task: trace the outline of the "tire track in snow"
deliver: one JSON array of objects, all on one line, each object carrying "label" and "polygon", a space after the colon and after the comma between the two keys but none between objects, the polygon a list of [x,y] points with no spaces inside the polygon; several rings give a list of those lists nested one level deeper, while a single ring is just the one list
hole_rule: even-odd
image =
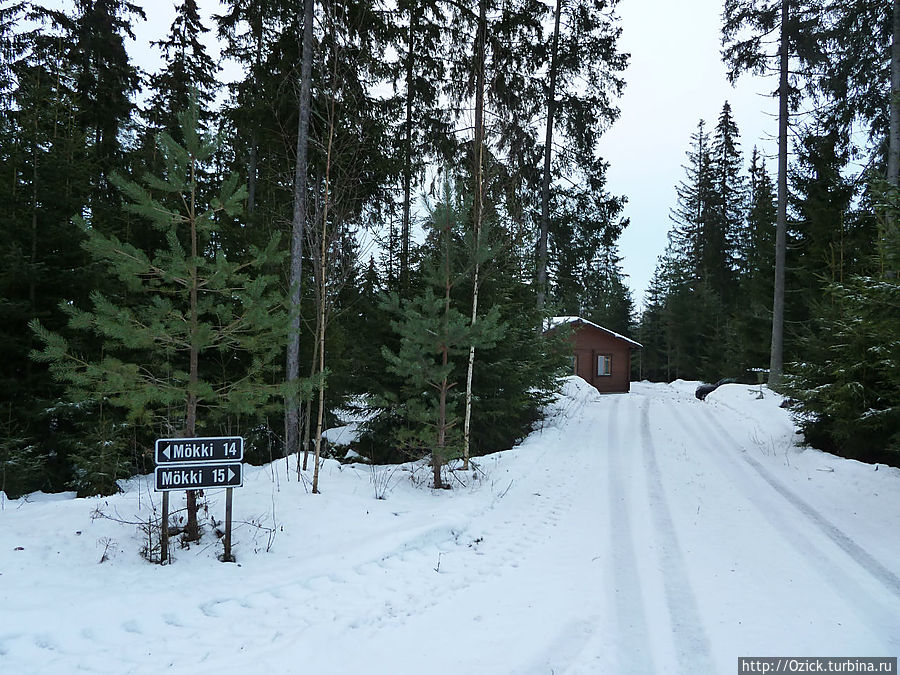
[{"label": "tire track in snow", "polygon": [[703,625],[694,592],[691,586],[684,557],[680,548],[669,506],[666,500],[662,477],[656,457],[656,452],[650,429],[649,400],[642,405],[640,420],[640,442],[645,465],[648,493],[653,519],[660,548],[660,560],[679,670],[684,673],[711,673],[716,671],[711,655],[709,640]]},{"label": "tire track in snow", "polygon": [[[745,468],[728,449],[742,447],[716,420],[714,425],[704,410],[705,421],[698,415],[673,415],[691,438],[698,439],[735,487],[812,569],[817,571],[828,587],[841,597],[850,609],[854,611],[872,634],[880,636],[882,641],[893,649],[900,648],[900,621],[895,611],[876,598],[854,578],[847,574],[847,569],[817,543],[808,534],[780,512],[773,512],[771,505],[762,495],[762,491],[753,489],[745,479],[754,475]],[[760,474],[755,482],[767,485],[798,508],[790,499]],[[844,551],[843,547],[817,526],[815,530]],[[718,436],[722,446],[716,446],[704,430]],[[870,574],[872,573],[848,553],[851,560]],[[755,460],[740,453],[750,467]],[[799,497],[793,495],[797,501],[806,504]],[[688,416],[694,421],[693,425],[686,420]],[[790,493],[782,484],[783,491]],[[773,481],[780,485],[770,473]],[[808,505],[810,511],[818,513]]]},{"label": "tire track in snow", "polygon": [[[373,550],[347,554],[351,562],[330,568],[326,559],[303,562],[297,575],[274,583],[269,579],[249,584],[234,596],[212,598],[196,605],[177,606],[178,611],[150,612],[145,619],[151,624],[164,624],[171,630],[173,617],[186,629],[178,632],[219,631],[236,644],[270,641],[279,646],[297,640],[329,639],[337,633],[352,635],[356,631],[396,630],[463,589],[515,568],[573,506],[565,490],[547,487],[545,468],[547,448],[540,452],[519,454],[515,484],[504,490],[505,498],[488,499],[458,515],[438,518],[436,522],[416,529],[404,530]],[[439,574],[430,575],[415,591],[425,597],[414,598],[401,581],[405,576],[435,567],[441,553],[444,557]],[[498,546],[482,558],[466,543],[477,535],[486,535],[481,522],[488,514],[492,525],[488,543]],[[166,645],[174,653],[190,654],[189,639],[174,635]],[[113,655],[116,643],[101,638],[92,650]],[[247,611],[264,607],[267,611],[249,626],[242,619]],[[530,524],[526,537],[514,536],[520,519],[527,517]],[[195,666],[202,655],[191,655],[185,663]],[[552,430],[561,435],[567,431],[568,415],[559,429]],[[587,403],[577,400],[573,408],[579,412]],[[447,500],[446,509],[454,508],[453,499]],[[526,511],[519,507],[524,500],[530,508]],[[534,493],[535,485],[543,486],[540,494]],[[356,592],[351,596],[345,591],[352,586]],[[557,488],[565,482],[556,477]],[[485,484],[481,489],[487,494],[490,488]]]},{"label": "tire track in snow", "polygon": [[[404,536],[402,543],[395,543],[379,554],[341,569],[285,584],[306,603],[319,612],[341,595],[339,589],[352,584],[358,587],[359,578],[373,579],[372,585],[363,584],[354,601],[360,606],[359,615],[349,623],[337,613],[331,622],[346,623],[351,630],[397,628],[461,591],[517,567],[531,549],[545,540],[547,532],[553,530],[572,506],[571,496],[563,489],[566,481],[557,475],[554,489],[547,485],[548,477],[540,474],[548,449],[518,459],[529,459],[507,498],[493,500],[460,516],[426,527],[414,537]],[[403,603],[404,612],[394,612],[390,606],[399,590],[374,578],[380,575],[403,575],[406,569],[434,568],[436,563],[441,567],[440,573],[430,577],[424,589],[418,589],[428,600],[416,603]],[[483,557],[466,542],[479,534],[499,546]],[[529,508],[526,515],[516,506],[525,495]],[[527,534],[523,536],[512,536],[520,530],[515,525],[520,517]],[[587,403],[578,400],[575,407],[580,411]],[[482,522],[489,514],[493,516],[486,528]],[[534,486],[542,486],[541,492],[533,492]],[[559,430],[560,435],[569,428],[563,426]],[[400,590],[401,596],[413,597]]]},{"label": "tire track in snow", "polygon": [[[740,457],[749,465],[779,494],[800,512],[860,566],[885,586],[887,590],[900,599],[900,578],[876,559],[867,551],[813,507],[782,483],[755,459],[745,452]],[[708,409],[704,409],[703,413],[707,420],[708,426],[714,428],[723,439],[738,447],[741,445],[720,422],[714,418]]]},{"label": "tire track in snow", "polygon": [[647,647],[650,641],[642,594],[642,588],[637,570],[637,564],[631,520],[630,491],[622,487],[631,477],[631,472],[624,470],[618,423],[618,411],[622,399],[616,399],[609,413],[607,455],[609,459],[608,482],[610,529],[616,614],[619,626],[618,652],[619,672],[640,675],[655,672],[651,652]]}]

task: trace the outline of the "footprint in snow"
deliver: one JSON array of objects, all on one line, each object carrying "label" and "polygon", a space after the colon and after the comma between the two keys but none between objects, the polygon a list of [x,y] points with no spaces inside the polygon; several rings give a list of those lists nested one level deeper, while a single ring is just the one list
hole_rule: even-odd
[{"label": "footprint in snow", "polygon": [[165,614],[163,617],[164,622],[168,625],[175,627],[183,627],[183,625],[176,615],[170,614]]},{"label": "footprint in snow", "polygon": [[53,641],[51,636],[47,634],[41,634],[36,636],[35,637],[34,642],[36,646],[42,649],[50,651],[56,651],[57,647]]},{"label": "footprint in snow", "polygon": [[134,634],[141,634],[142,632],[140,628],[136,622],[132,620],[128,620],[122,624],[122,628],[127,632]]},{"label": "footprint in snow", "polygon": [[212,618],[218,618],[218,613],[213,609],[218,602],[216,601],[212,601],[204,603],[199,606],[200,611],[206,616]]}]

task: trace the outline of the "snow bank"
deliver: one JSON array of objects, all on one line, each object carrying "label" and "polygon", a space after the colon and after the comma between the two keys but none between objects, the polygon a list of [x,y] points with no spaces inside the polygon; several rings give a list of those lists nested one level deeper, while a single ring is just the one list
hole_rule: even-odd
[{"label": "snow bank", "polygon": [[[570,377],[549,407],[547,421],[515,449],[476,459],[468,472],[451,471],[452,490],[432,491],[426,463],[376,467],[325,460],[320,469],[321,495],[309,494],[310,477],[283,460],[264,467],[245,467],[245,485],[234,493],[236,565],[216,561],[222,546],[214,531],[224,512],[224,492],[208,490],[202,542],[175,550],[172,566],[151,566],[140,557],[145,524],[160,504],[147,475],[122,482],[123,493],[106,498],[36,495],[8,502],[0,513],[0,661],[3,673],[177,673],[300,672],[341,673],[518,673],[729,672],[740,655],[897,655],[900,651],[900,540],[900,471],[847,461],[804,448],[778,396],[763,388],[726,384],[701,403],[693,395],[697,382],[635,383],[629,395],[601,395],[580,378]],[[183,495],[173,493],[173,511],[183,507]]]}]

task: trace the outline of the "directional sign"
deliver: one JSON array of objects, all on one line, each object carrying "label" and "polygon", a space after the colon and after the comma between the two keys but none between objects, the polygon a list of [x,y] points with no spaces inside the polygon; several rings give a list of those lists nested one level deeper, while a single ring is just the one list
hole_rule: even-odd
[{"label": "directional sign", "polygon": [[161,439],[156,440],[155,454],[156,464],[175,464],[223,462],[239,461],[243,459],[243,437],[210,437],[202,438]]},{"label": "directional sign", "polygon": [[234,463],[182,465],[178,466],[173,465],[157,466],[155,470],[155,491],[191,490],[213,488],[233,488],[242,486],[242,465],[239,461]]}]

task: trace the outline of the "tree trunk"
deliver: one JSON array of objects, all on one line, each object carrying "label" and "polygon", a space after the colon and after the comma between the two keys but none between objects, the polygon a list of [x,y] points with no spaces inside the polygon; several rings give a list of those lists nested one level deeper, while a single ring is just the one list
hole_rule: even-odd
[{"label": "tree trunk", "polygon": [[335,72],[332,82],[333,89],[329,117],[329,133],[327,146],[324,191],[324,202],[322,219],[321,242],[319,265],[320,269],[320,295],[318,313],[319,386],[318,414],[312,488],[314,494],[319,494],[318,483],[324,413],[324,388],[325,339],[327,312],[327,228],[329,212],[330,194],[330,173],[335,120],[335,105],[337,77]]},{"label": "tree trunk", "polygon": [[[444,460],[446,444],[447,420],[447,401],[450,384],[446,373],[439,386],[439,416],[437,428],[437,439],[436,446],[432,452],[433,478],[434,489],[440,489],[444,488],[441,471]],[[451,226],[448,220],[444,234],[444,282],[445,288],[442,336],[443,342],[440,347],[442,358],[442,365],[445,370],[449,362],[449,319],[451,302],[450,253]]]},{"label": "tree trunk", "polygon": [[[191,163],[191,192],[189,208],[190,235],[191,241],[191,261],[189,266],[190,280],[190,318],[189,384],[187,398],[186,423],[186,436],[192,438],[196,436],[198,369],[199,356],[198,331],[199,320],[198,311],[198,273],[196,261],[199,253],[196,222],[196,188],[195,161]],[[185,529],[185,536],[188,541],[197,541],[200,537],[198,517],[197,491],[189,489],[186,493],[187,501],[187,521]],[[163,523],[164,528],[168,525]]]},{"label": "tree trunk", "polygon": [[[312,59],[312,31],[314,0],[304,0],[304,26],[302,43],[301,81],[294,185],[290,272],[290,309],[291,313],[286,361],[286,379],[289,386],[296,386],[299,379],[300,312],[302,269],[302,247],[307,210],[307,161]],[[290,393],[286,401],[285,428],[285,455],[299,451],[299,406],[296,394]]]},{"label": "tree trunk", "polygon": [[[255,212],[256,194],[258,166],[258,132],[256,121],[254,119],[250,143],[250,154],[248,164],[248,170],[247,187],[248,191],[247,204],[247,212],[251,219]],[[255,72],[259,74],[261,62],[262,40],[262,31],[261,26],[255,26],[256,37],[255,60]]]},{"label": "tree trunk", "polygon": [[410,11],[410,23],[408,37],[408,47],[406,69],[406,92],[405,149],[403,183],[404,196],[401,226],[400,284],[400,294],[403,298],[408,291],[409,273],[409,258],[412,178],[413,90],[415,33],[417,26],[417,9],[414,5]]},{"label": "tree trunk", "polygon": [[786,244],[787,178],[788,127],[789,57],[788,22],[789,18],[789,0],[782,0],[781,13],[779,109],[779,134],[777,204],[774,290],[769,382],[770,387],[780,385],[783,369],[783,342]]},{"label": "tree trunk", "polygon": [[251,135],[251,144],[248,165],[248,171],[247,186],[248,190],[247,203],[247,212],[251,219],[255,212],[257,176],[258,150],[258,140],[255,128]]},{"label": "tree trunk", "polygon": [[[447,396],[449,389],[448,379],[445,377],[441,383],[439,405],[439,413],[437,441],[437,446],[432,453],[433,477],[434,489],[443,489],[444,485],[442,481],[442,468],[446,443],[447,417]],[[448,360],[448,348],[444,345],[442,359],[442,363],[446,367]]]},{"label": "tree trunk", "polygon": [[547,102],[547,114],[544,155],[544,171],[541,194],[541,212],[540,231],[537,254],[537,304],[539,311],[544,309],[547,286],[547,278],[550,194],[553,128],[556,103],[555,98],[557,71],[557,58],[560,24],[562,0],[557,0],[555,9],[554,30],[552,38],[551,57]]},{"label": "tree trunk", "polygon": [[[483,215],[483,157],[484,135],[484,101],[486,22],[485,3],[482,1],[479,14],[478,37],[476,41],[476,56],[477,64],[475,102],[475,177],[473,251],[475,259],[473,274],[473,287],[471,325],[475,327],[477,316],[479,282],[480,238]],[[463,469],[468,471],[469,465],[472,398],[472,387],[475,353],[475,347],[473,343],[469,349],[466,385],[463,447]]]},{"label": "tree trunk", "polygon": [[887,176],[888,183],[892,186],[898,186],[898,178],[900,178],[900,0],[893,0],[893,24],[891,58],[891,91],[890,114],[889,141]]},{"label": "tree trunk", "polygon": [[[302,470],[306,471],[308,467],[308,458],[311,445],[311,420],[312,400],[310,399],[302,408],[304,418],[302,430],[302,443],[303,453]],[[317,339],[314,344],[313,354],[310,366],[310,381],[312,381],[316,374],[318,362],[318,352],[319,344]],[[315,330],[315,335],[319,335],[319,323],[320,317],[317,312],[317,322]],[[301,469],[298,457],[298,479]]]},{"label": "tree trunk", "polygon": [[[319,358],[318,369],[319,377],[317,425],[314,461],[312,489],[313,494],[319,494],[318,483],[324,415],[324,375],[327,289],[326,285],[327,279],[327,247],[326,243],[328,208],[328,168],[326,168],[325,194],[325,206],[323,214],[322,235],[319,266],[321,271],[320,278],[320,289],[318,313],[318,354]],[[330,146],[331,142],[329,137],[329,159],[328,164],[330,164]]]},{"label": "tree trunk", "polygon": [[[32,316],[37,316],[36,270],[37,266],[38,234],[38,155],[37,128],[38,124],[37,115],[34,115],[35,137],[33,144],[32,191],[31,235],[30,250],[30,265],[28,291],[30,307]],[[31,359],[29,359],[29,373]]]}]

